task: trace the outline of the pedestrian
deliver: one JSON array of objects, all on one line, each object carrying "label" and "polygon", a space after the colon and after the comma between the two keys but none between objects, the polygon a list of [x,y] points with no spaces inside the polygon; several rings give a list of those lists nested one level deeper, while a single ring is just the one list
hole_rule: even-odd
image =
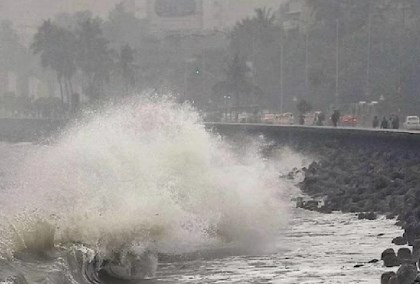
[{"label": "pedestrian", "polygon": [[317,117],[316,125],[319,126],[323,126],[323,122],[325,119],[325,114],[322,112],[320,112]]},{"label": "pedestrian", "polygon": [[372,124],[373,128],[378,128],[379,126],[379,120],[377,116],[374,116]]},{"label": "pedestrian", "polygon": [[388,121],[386,117],[384,116],[382,121],[381,124],[381,128],[384,129],[388,129]]},{"label": "pedestrian", "polygon": [[334,127],[338,127],[337,126],[340,116],[340,114],[338,110],[334,110],[334,111],[331,117],[332,122]]},{"label": "pedestrian", "polygon": [[300,114],[299,119],[299,123],[300,125],[304,125],[305,123],[305,118],[304,114]]},{"label": "pedestrian", "polygon": [[393,115],[392,124],[392,128],[395,129],[399,129],[399,124],[400,124],[398,115]]}]

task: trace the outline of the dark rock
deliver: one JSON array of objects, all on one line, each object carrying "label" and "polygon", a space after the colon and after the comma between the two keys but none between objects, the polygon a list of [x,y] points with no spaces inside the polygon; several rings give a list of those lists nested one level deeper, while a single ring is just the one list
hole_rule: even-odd
[{"label": "dark rock", "polygon": [[396,275],[392,276],[391,276],[388,282],[388,284],[400,284]]},{"label": "dark rock", "polygon": [[386,272],[382,274],[381,279],[381,284],[388,284],[391,277],[395,276],[396,278],[396,274],[392,271],[388,272]]},{"label": "dark rock", "polygon": [[313,211],[317,211],[319,207],[319,201],[315,200],[310,200],[306,201],[300,200],[301,201],[297,202],[297,207],[308,210]]},{"label": "dark rock", "polygon": [[355,267],[353,268],[357,268],[365,266],[362,264],[357,264],[353,266]]},{"label": "dark rock", "polygon": [[403,226],[404,222],[400,220],[396,222],[395,225],[396,226],[400,227]]},{"label": "dark rock", "polygon": [[398,258],[395,253],[394,249],[390,248],[385,250],[384,250],[381,255],[381,260],[383,260],[384,264],[384,266],[389,267],[399,266],[400,263]]},{"label": "dark rock", "polygon": [[286,177],[288,180],[293,180],[295,178],[296,174],[293,172],[289,172]]},{"label": "dark rock", "polygon": [[402,245],[406,245],[407,244],[407,240],[404,238],[400,236],[401,237],[397,237],[392,240],[392,244],[393,243],[400,246]]},{"label": "dark rock", "polygon": [[386,215],[386,219],[394,219],[396,215],[394,214],[396,213],[389,213]]},{"label": "dark rock", "polygon": [[330,214],[334,211],[333,210],[325,206],[321,206],[323,207],[320,207],[318,211],[325,214]]},{"label": "dark rock", "polygon": [[419,259],[420,257],[420,239],[416,239],[415,241],[414,239],[413,245],[413,249],[412,253],[413,259]]},{"label": "dark rock", "polygon": [[404,264],[398,269],[397,274],[397,276],[399,284],[412,284],[415,280],[417,276],[417,269],[415,265],[408,264]]},{"label": "dark rock", "polygon": [[411,263],[412,261],[412,257],[411,250],[408,248],[400,248],[397,253],[397,256],[400,261],[400,263]]},{"label": "dark rock", "polygon": [[385,176],[381,175],[383,176],[378,176],[375,180],[375,189],[383,189],[389,187],[391,183],[389,179]]},{"label": "dark rock", "polygon": [[399,179],[403,180],[405,176],[404,173],[397,171],[399,172],[394,172],[391,174],[391,178],[395,180],[395,179]]},{"label": "dark rock", "polygon": [[376,263],[380,261],[377,259],[373,259],[368,262],[369,263]]},{"label": "dark rock", "polygon": [[360,220],[364,219],[369,220],[375,220],[377,217],[375,213],[374,212],[370,212],[368,213],[359,213],[358,215],[358,219]]},{"label": "dark rock", "polygon": [[384,233],[381,233],[377,235],[378,237],[383,236],[384,236]]}]

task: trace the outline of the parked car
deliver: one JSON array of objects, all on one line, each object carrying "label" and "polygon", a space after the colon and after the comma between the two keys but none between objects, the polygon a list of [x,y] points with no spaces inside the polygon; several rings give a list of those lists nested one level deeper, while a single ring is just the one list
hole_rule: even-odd
[{"label": "parked car", "polygon": [[[310,126],[319,125],[317,126],[324,125],[325,121],[325,116],[323,112],[321,111],[314,111],[316,112],[311,112],[304,115],[304,125]],[[319,121],[319,118],[321,118],[321,121]]]},{"label": "parked car", "polygon": [[293,113],[284,113],[280,114],[277,114],[276,117],[276,122],[277,124],[286,125],[293,125],[294,123],[294,117]]},{"label": "parked car", "polygon": [[261,118],[261,122],[267,124],[274,124],[275,122],[275,114],[271,113],[265,113],[267,114],[263,114]]},{"label": "parked car", "polygon": [[420,118],[417,116],[407,116],[405,122],[403,124],[404,128],[410,130],[420,130]]},{"label": "parked car", "polygon": [[357,125],[358,121],[357,117],[353,115],[345,115],[341,117],[341,122],[339,123],[343,126],[347,126],[354,127]]},{"label": "parked car", "polygon": [[280,114],[266,113],[268,114],[263,114],[261,118],[261,122],[268,124],[291,125],[295,124],[294,123],[294,115],[291,113],[284,113]]}]

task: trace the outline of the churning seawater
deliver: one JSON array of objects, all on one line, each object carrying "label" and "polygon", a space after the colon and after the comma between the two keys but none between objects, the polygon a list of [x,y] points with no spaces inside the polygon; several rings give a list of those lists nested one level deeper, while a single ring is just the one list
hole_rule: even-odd
[{"label": "churning seawater", "polygon": [[[278,178],[292,169],[306,164],[305,157],[286,149],[276,149],[270,159],[261,155],[262,140],[242,145],[233,145],[217,135],[206,131],[198,115],[190,106],[176,104],[171,99],[150,99],[132,100],[120,105],[107,107],[100,112],[92,113],[70,127],[58,138],[47,145],[17,144],[0,144],[0,279],[1,283],[141,283],[145,280],[128,281],[134,279],[150,279],[145,283],[377,283],[382,268],[380,263],[366,264],[370,259],[379,257],[381,251],[398,232],[390,220],[362,221],[351,215],[336,214],[326,215],[294,209],[289,199],[299,193],[291,180]],[[358,263],[365,263],[363,267],[353,268]]]}]

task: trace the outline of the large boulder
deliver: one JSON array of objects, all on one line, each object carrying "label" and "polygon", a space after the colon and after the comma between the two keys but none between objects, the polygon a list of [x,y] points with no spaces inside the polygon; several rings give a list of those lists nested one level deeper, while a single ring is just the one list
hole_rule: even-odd
[{"label": "large boulder", "polygon": [[397,276],[399,284],[414,284],[412,283],[416,280],[417,274],[417,269],[415,265],[409,264],[402,264],[400,268],[399,268],[397,272]]},{"label": "large boulder", "polygon": [[388,284],[400,284],[396,275],[392,276],[391,277],[389,280]]},{"label": "large boulder", "polygon": [[396,276],[395,272],[391,271],[390,272],[386,272],[382,274],[381,279],[381,284],[389,284],[389,279],[394,276]]},{"label": "large boulder", "polygon": [[359,213],[358,215],[358,219],[360,220],[364,219],[369,220],[375,220],[377,217],[375,213],[374,212],[370,212],[368,213]]},{"label": "large boulder", "polygon": [[397,253],[397,256],[401,264],[402,263],[411,263],[413,262],[411,250],[408,248],[400,248]]},{"label": "large boulder", "polygon": [[418,260],[420,257],[420,239],[415,239],[413,242],[413,248],[412,255],[413,259]]},{"label": "large boulder", "polygon": [[392,240],[392,244],[393,242],[396,245],[400,245],[398,246],[405,245],[407,244],[407,240],[404,238],[400,236],[395,238]]},{"label": "large boulder", "polygon": [[390,248],[385,250],[384,250],[381,255],[381,260],[383,260],[384,264],[384,266],[389,267],[399,266],[400,262],[396,254],[395,253],[394,249]]}]

